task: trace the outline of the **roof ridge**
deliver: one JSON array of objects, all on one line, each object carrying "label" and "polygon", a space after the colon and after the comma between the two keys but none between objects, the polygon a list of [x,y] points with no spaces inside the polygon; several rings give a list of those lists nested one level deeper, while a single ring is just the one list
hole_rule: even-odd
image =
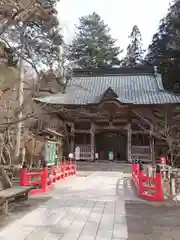
[{"label": "roof ridge", "polygon": [[72,77],[84,77],[82,78],[88,77],[86,78],[91,77],[104,77],[108,76],[106,77],[110,76],[114,77],[115,76],[151,76],[155,75],[153,73],[149,73],[145,72],[146,73],[116,73],[112,74],[108,73],[100,74],[96,73],[98,74],[93,73],[91,74],[85,74],[81,73],[73,75]]},{"label": "roof ridge", "polygon": [[94,76],[98,75],[102,76],[111,75],[111,76],[116,75],[149,75],[149,74],[153,75],[154,71],[154,69],[153,67],[145,66],[144,67],[128,68],[129,67],[111,68],[105,69],[95,68],[91,68],[77,69],[73,69],[73,76]]},{"label": "roof ridge", "polygon": [[56,95],[52,95],[47,97],[39,100],[45,102],[49,102],[55,104],[74,104],[76,105],[97,104],[103,96],[109,89],[109,94],[105,95],[106,98],[113,99],[117,98],[117,97],[128,104],[130,102],[136,104],[159,104],[176,103],[180,103],[180,95],[172,94],[169,92],[164,90],[162,83],[162,79],[160,74],[154,74],[146,74],[146,76],[131,75],[125,76],[104,76],[100,75],[101,79],[96,76],[80,76],[72,77],[66,90],[66,94]]}]

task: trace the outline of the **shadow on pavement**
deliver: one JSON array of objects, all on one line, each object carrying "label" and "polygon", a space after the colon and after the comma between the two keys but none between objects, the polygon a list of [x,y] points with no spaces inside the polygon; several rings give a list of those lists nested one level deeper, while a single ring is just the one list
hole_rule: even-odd
[{"label": "shadow on pavement", "polygon": [[14,202],[9,205],[10,206],[9,210],[9,214],[7,216],[2,213],[2,210],[0,213],[0,229],[4,228],[7,225],[14,221],[18,220],[24,216],[28,213],[34,210],[40,206],[40,205],[45,203],[46,202],[52,198],[49,196],[39,197],[39,196],[37,197],[30,197],[28,201],[20,201]]}]

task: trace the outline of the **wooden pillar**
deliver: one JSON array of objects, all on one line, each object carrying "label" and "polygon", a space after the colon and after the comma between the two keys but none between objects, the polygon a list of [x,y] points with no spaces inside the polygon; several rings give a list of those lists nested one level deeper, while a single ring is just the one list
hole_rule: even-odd
[{"label": "wooden pillar", "polygon": [[74,134],[75,132],[74,123],[71,123],[71,135],[70,140],[71,138],[70,143],[70,152],[74,154],[74,146],[75,148],[74,143]]},{"label": "wooden pillar", "polygon": [[169,107],[165,106],[164,115],[164,122],[165,132],[168,126],[168,108]]},{"label": "wooden pillar", "polygon": [[131,123],[128,123],[127,126],[127,160],[130,162],[132,162],[132,130]]},{"label": "wooden pillar", "polygon": [[151,126],[150,133],[150,158],[152,165],[156,166],[154,165],[156,165],[155,152],[155,140],[153,134],[154,128],[155,127]]},{"label": "wooden pillar", "polygon": [[91,123],[90,137],[91,149],[91,160],[94,161],[95,157],[95,127],[94,123]]}]

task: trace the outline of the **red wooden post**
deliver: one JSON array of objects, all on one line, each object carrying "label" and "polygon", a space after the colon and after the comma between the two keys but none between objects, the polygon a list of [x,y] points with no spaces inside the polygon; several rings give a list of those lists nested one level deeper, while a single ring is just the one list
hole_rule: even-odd
[{"label": "red wooden post", "polygon": [[24,163],[21,170],[20,187],[21,186],[27,186],[28,184],[27,173],[27,169],[25,163]]},{"label": "red wooden post", "polygon": [[63,170],[64,178],[67,176],[66,173],[67,175],[66,170],[66,161],[64,161],[63,166]]},{"label": "red wooden post", "polygon": [[164,199],[163,192],[163,187],[161,174],[161,170],[159,165],[157,165],[156,168],[156,201],[162,201]]},{"label": "red wooden post", "polygon": [[137,179],[139,178],[139,163],[136,159],[134,162],[133,160],[132,169],[132,180],[136,186],[137,183]]},{"label": "red wooden post", "polygon": [[48,167],[45,166],[43,169],[43,171],[41,177],[41,188],[43,192],[47,192],[47,187],[48,173]]},{"label": "red wooden post", "polygon": [[61,174],[63,180],[64,178],[65,180],[66,174],[66,165],[65,160],[61,165],[62,176]]},{"label": "red wooden post", "polygon": [[138,178],[139,182],[138,180],[138,191],[139,197],[142,195],[143,191],[143,184],[144,174],[144,170],[142,164],[139,164],[139,172],[138,176],[139,174]]},{"label": "red wooden post", "polygon": [[61,179],[64,179],[64,175],[63,170],[64,172],[63,166],[63,162],[61,162],[60,165],[61,175]]},{"label": "red wooden post", "polygon": [[71,161],[69,159],[68,164],[68,176],[71,176]]},{"label": "red wooden post", "polygon": [[70,159],[70,174],[71,176],[74,175],[74,168],[73,159],[74,158]]},{"label": "red wooden post", "polygon": [[53,178],[53,182],[56,182],[57,178],[57,167],[53,167],[52,172]]},{"label": "red wooden post", "polygon": [[76,169],[77,171],[76,166],[76,158],[74,158],[74,165],[73,163],[74,169],[73,168],[74,172],[74,175],[76,175]]},{"label": "red wooden post", "polygon": [[65,166],[64,164],[65,168],[65,177],[68,177],[68,172],[69,174],[68,169],[68,162],[65,162]]},{"label": "red wooden post", "polygon": [[56,168],[56,180],[60,180],[61,178],[61,171],[62,167],[61,169],[61,164],[60,162]]},{"label": "red wooden post", "polygon": [[69,165],[70,171],[69,169],[70,173],[69,175],[72,176],[73,174],[73,166],[72,159],[70,159],[69,161]]},{"label": "red wooden post", "polygon": [[70,174],[70,160],[67,160],[67,175],[69,178]]}]

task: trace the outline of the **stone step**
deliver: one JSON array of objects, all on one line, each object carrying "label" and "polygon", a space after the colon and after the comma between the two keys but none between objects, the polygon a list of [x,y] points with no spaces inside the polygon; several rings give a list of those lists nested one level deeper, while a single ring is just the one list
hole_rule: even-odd
[{"label": "stone step", "polygon": [[145,202],[146,201],[142,199],[138,197],[137,196],[137,192],[134,186],[132,185],[131,180],[130,178],[124,178],[123,185],[124,193],[125,201],[141,202]]}]

